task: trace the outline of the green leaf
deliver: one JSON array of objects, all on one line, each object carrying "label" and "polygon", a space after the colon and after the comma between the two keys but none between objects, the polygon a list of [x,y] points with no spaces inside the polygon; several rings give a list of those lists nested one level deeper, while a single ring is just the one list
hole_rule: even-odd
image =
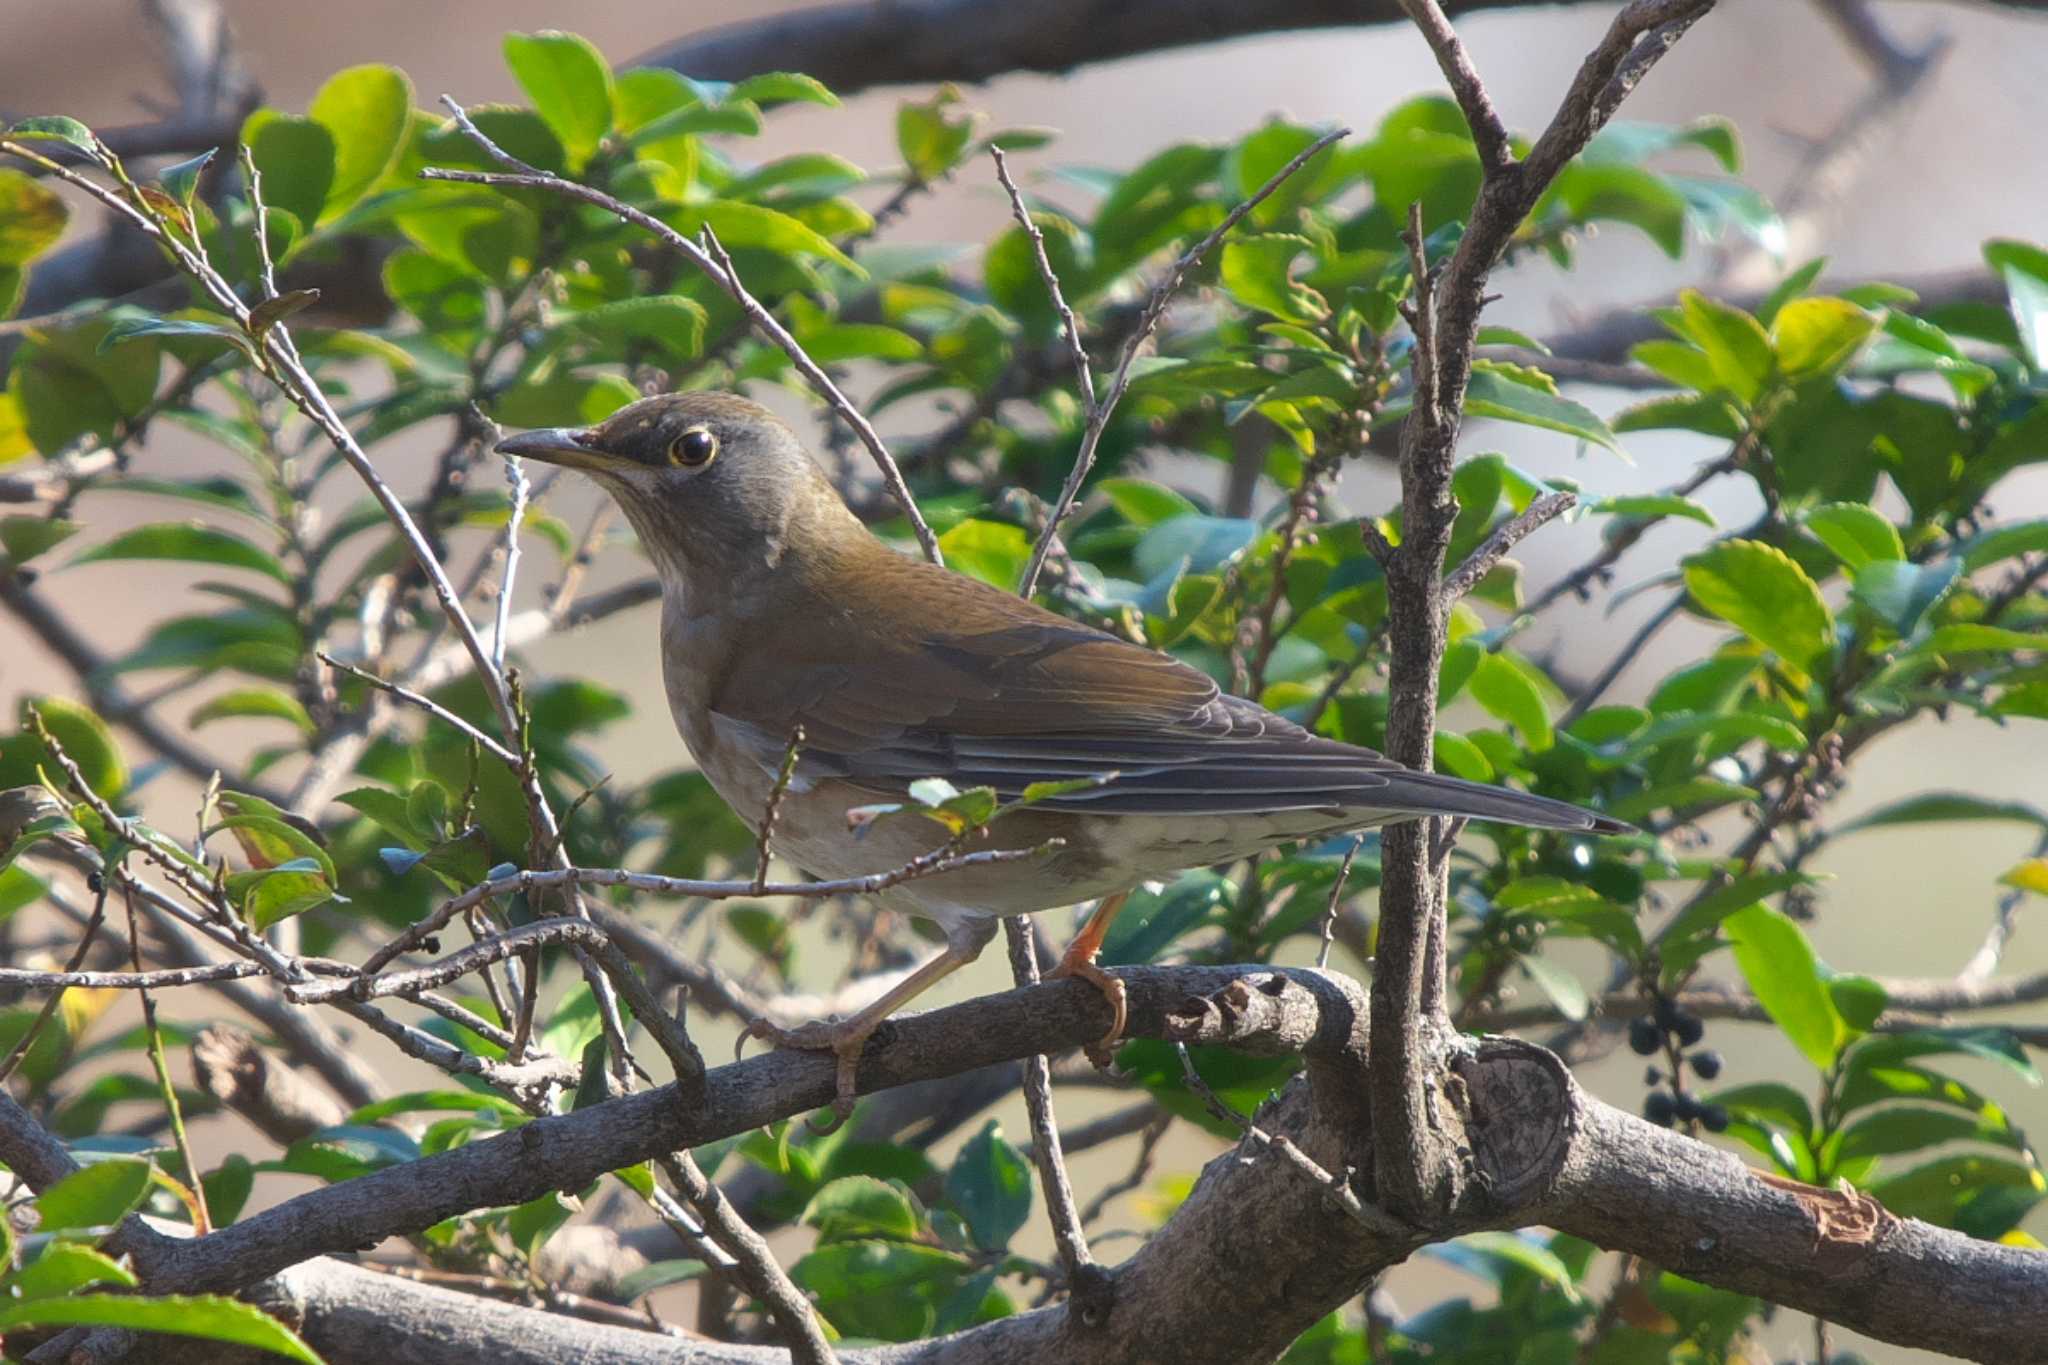
[{"label": "green leaf", "polygon": [[1735,1087],[1717,1092],[1712,1096],[1714,1102],[1722,1104],[1733,1115],[1771,1124],[1804,1138],[1814,1130],[1813,1113],[1805,1096],[1791,1086],[1776,1082],[1764,1082]]},{"label": "green leaf", "polygon": [[1515,727],[1529,752],[1543,752],[1554,744],[1554,732],[1544,697],[1528,676],[1505,657],[1490,652],[1481,658],[1471,677],[1469,685],[1473,697],[1491,714]]},{"label": "green leaf", "polygon": [[344,69],[328,79],[313,98],[307,114],[327,131],[334,142],[334,171],[318,221],[329,221],[356,204],[383,176],[396,159],[410,125],[413,94],[408,78],[394,66],[367,64]]},{"label": "green leaf", "polygon": [[1710,510],[1694,499],[1673,494],[1650,494],[1602,498],[1593,502],[1589,510],[1602,514],[1646,519],[1670,516],[1682,516],[1699,522],[1711,528],[1717,527],[1718,523]]},{"label": "green leaf", "polygon": [[2018,801],[1998,801],[1962,792],[1928,792],[1889,803],[1841,826],[1836,832],[1838,837],[1863,829],[1932,822],[1986,820],[2014,821],[2048,828],[2048,810]]},{"label": "green leaf", "polygon": [[1518,964],[1550,998],[1566,1020],[1576,1022],[1586,1018],[1590,1007],[1589,993],[1581,980],[1567,969],[1536,954],[1524,954],[1517,957]]},{"label": "green leaf", "polygon": [[310,858],[295,858],[272,868],[230,874],[226,880],[227,895],[259,933],[282,920],[305,912],[333,900],[341,900],[317,860]]},{"label": "green leaf", "polygon": [[1781,376],[1795,383],[1822,376],[1833,376],[1845,371],[1874,332],[1878,321],[1869,313],[1839,298],[1794,298],[1779,310],[1771,330]]},{"label": "green leaf", "polygon": [[1600,446],[1619,455],[1625,455],[1613,432],[1592,410],[1579,403],[1545,391],[1509,381],[1492,370],[1475,370],[1470,377],[1465,410],[1469,416],[1486,417],[1563,433]]},{"label": "green leaf", "polygon": [[499,396],[492,413],[500,423],[519,427],[580,426],[594,425],[641,396],[636,388],[621,376],[609,373],[586,375],[557,371],[545,379],[518,384]]},{"label": "green leaf", "polygon": [[929,183],[941,178],[957,164],[972,137],[974,118],[956,110],[960,97],[951,86],[944,86],[931,100],[920,103],[906,102],[899,106],[896,125],[898,147],[907,169],[918,182]]},{"label": "green leaf", "polygon": [[1666,938],[1673,941],[1712,932],[1730,915],[1786,890],[1813,884],[1815,878],[1806,874],[1781,872],[1743,875],[1715,891],[1705,894],[1690,904],[1675,917],[1665,931]]},{"label": "green leaf", "polygon": [[101,339],[98,350],[102,353],[125,342],[146,337],[202,338],[223,343],[251,354],[250,339],[241,327],[216,314],[207,314],[206,317],[219,317],[220,321],[208,321],[200,317],[168,317],[152,315],[125,317],[115,320]]},{"label": "green leaf", "polygon": [[88,1236],[117,1225],[140,1205],[150,1183],[152,1168],[149,1162],[127,1158],[107,1158],[85,1166],[49,1187],[32,1204],[38,1215],[37,1231],[44,1233],[75,1232]]},{"label": "green leaf", "polygon": [[1105,967],[1151,963],[1175,941],[1210,917],[1234,903],[1236,888],[1232,882],[1212,871],[1186,872],[1158,892],[1142,886],[1134,892],[1105,935],[1097,961]]},{"label": "green leaf", "polygon": [[1906,558],[1904,547],[1897,530],[1890,521],[1864,503],[1835,502],[1815,508],[1804,516],[1803,525],[1851,570],[1859,570],[1874,560],[1902,561]]},{"label": "green leaf", "polygon": [[635,343],[653,342],[675,361],[691,361],[700,354],[707,320],[706,309],[696,301],[673,293],[617,300],[578,313],[563,320],[573,331],[591,337],[616,351],[616,359],[626,359],[627,349]]},{"label": "green leaf", "polygon": [[218,153],[219,148],[208,148],[199,154],[164,168],[159,175],[159,183],[165,192],[177,200],[189,216],[194,208],[200,176]]},{"label": "green leaf", "polygon": [[2038,634],[1972,623],[1956,623],[1935,628],[1912,652],[1916,655],[1954,654],[1978,652],[2009,654],[2024,650],[2048,650],[2048,635]]},{"label": "green leaf", "polygon": [[1984,247],[1985,260],[2002,276],[2007,288],[2008,304],[2029,362],[2037,373],[2048,372],[2048,252],[2036,246],[2015,241],[1992,241]]},{"label": "green leaf", "polygon": [[2048,519],[2039,519],[1990,529],[1964,540],[1957,548],[1967,571],[1974,572],[2007,558],[2034,553],[2048,552]]},{"label": "green leaf", "polygon": [[1780,309],[1789,301],[1805,293],[1826,266],[1828,259],[1821,257],[1809,261],[1786,275],[1770,292],[1758,309],[1756,314],[1760,323],[1766,327],[1771,327]]},{"label": "green leaf", "polygon": [[508,33],[503,42],[504,59],[541,118],[556,135],[569,158],[570,170],[580,169],[596,151],[611,128],[613,119],[613,86],[610,68],[596,48],[582,37],[551,30],[532,34]]},{"label": "green leaf", "polygon": [[1854,1122],[1841,1133],[1835,1156],[1838,1162],[1917,1151],[1955,1141],[1979,1141],[2024,1149],[2024,1140],[1998,1115],[1979,1115],[1916,1107],[1891,1107]]},{"label": "green leaf", "polygon": [[1856,602],[1870,611],[1903,638],[1912,636],[1928,612],[1945,597],[1960,573],[1960,562],[1950,559],[1927,565],[1891,560],[1875,560],[1854,573],[1850,596]]},{"label": "green leaf", "polygon": [[1910,1032],[1872,1036],[1861,1043],[1852,1054],[1852,1065],[1858,1070],[1883,1069],[1928,1056],[1963,1054],[2003,1065],[2031,1086],[2042,1086],[2042,1078],[2019,1039],[2008,1030],[1990,1026],[1915,1030]]},{"label": "green leaf", "polygon": [[968,518],[947,530],[940,538],[940,546],[948,567],[1002,589],[1011,590],[1016,587],[1031,553],[1031,542],[1022,528],[1010,524]]},{"label": "green leaf", "polygon": [[5,130],[9,138],[20,140],[54,140],[64,142],[98,160],[101,153],[100,144],[87,125],[75,119],[63,116],[37,116],[18,121]]},{"label": "green leaf", "polygon": [[1833,643],[1834,629],[1830,612],[1815,583],[1795,561],[1776,548],[1758,541],[1732,540],[1716,544],[1684,561],[1685,580],[1693,598],[1703,609],[1727,622],[1801,671],[1812,672]]},{"label": "green leaf", "polygon": [[1705,353],[1714,383],[1746,404],[1755,402],[1775,364],[1771,338],[1753,317],[1739,309],[1715,301],[1689,288],[1680,294],[1679,324],[1686,336]]},{"label": "green leaf", "polygon": [[40,1254],[11,1277],[10,1287],[18,1298],[30,1300],[61,1297],[96,1284],[111,1283],[133,1288],[139,1283],[136,1276],[119,1262],[92,1248],[68,1241],[47,1242]]},{"label": "green leaf", "polygon": [[674,1259],[653,1262],[621,1278],[616,1287],[617,1299],[622,1302],[631,1302],[666,1286],[691,1280],[705,1273],[708,1267],[704,1261],[692,1259]]},{"label": "green leaf", "polygon": [[897,1187],[871,1175],[852,1175],[833,1180],[822,1187],[805,1208],[800,1221],[818,1228],[820,1243],[870,1237],[904,1241],[916,1240],[921,1230],[920,1219],[910,1199]]},{"label": "green leaf", "polygon": [[1289,321],[1317,322],[1328,315],[1329,307],[1320,294],[1291,278],[1292,262],[1312,245],[1308,239],[1299,235],[1274,233],[1236,237],[1224,242],[1220,265],[1220,279],[1226,291],[1241,304]]},{"label": "green leaf", "polygon": [[1831,1068],[1850,1033],[1826,987],[1821,965],[1804,933],[1792,919],[1763,905],[1754,905],[1728,917],[1723,926],[1734,945],[1734,956],[1759,1003],[1806,1058],[1821,1070]]},{"label": "green leaf", "polygon": [[247,144],[261,181],[261,197],[267,207],[287,211],[301,224],[310,226],[318,221],[334,182],[337,157],[335,139],[326,127],[315,121],[264,109],[251,114],[242,127],[241,140]]},{"label": "green leaf", "polygon": [[[1973,1154],[1943,1157],[1870,1187],[1870,1191],[1889,1211],[1903,1218],[1917,1218],[1943,1226],[1963,1227],[1970,1206],[1988,1192],[2001,1188],[2024,1193],[2023,1209],[2039,1201],[2048,1191],[2048,1180],[2034,1163]],[[1994,1237],[2004,1229],[1975,1229]]]},{"label": "green leaf", "polygon": [[70,215],[62,198],[22,171],[0,167],[0,266],[22,266],[53,245],[61,236]]},{"label": "green leaf", "polygon": [[691,207],[676,225],[681,232],[694,236],[698,227],[707,226],[728,249],[752,248],[789,256],[824,258],[864,279],[867,272],[827,238],[793,216],[764,206],[722,200]]},{"label": "green leaf", "polygon": [[73,559],[72,565],[119,560],[167,560],[212,564],[255,571],[287,585],[293,576],[273,555],[229,532],[197,523],[156,523],[127,531]]},{"label": "green leaf", "polygon": [[29,697],[22,700],[18,713],[23,734],[0,750],[0,789],[37,783],[39,767],[53,781],[61,783],[65,775],[34,734],[29,722],[29,710],[35,710],[56,742],[77,765],[89,789],[109,800],[120,795],[128,785],[129,775],[120,752],[106,723],[90,708],[61,697]]},{"label": "green leaf", "polygon": [[209,1215],[216,1228],[231,1225],[239,1216],[253,1188],[254,1170],[252,1163],[239,1153],[230,1153],[216,1170],[203,1177],[202,1184]]},{"label": "green leaf", "polygon": [[1030,1165],[1021,1153],[1004,1139],[999,1123],[992,1119],[962,1148],[949,1171],[946,1182],[947,1199],[965,1220],[978,1246],[989,1251],[1003,1250],[1028,1220],[1033,1201]]},{"label": "green leaf", "polygon": [[818,1247],[791,1267],[791,1278],[814,1297],[831,1323],[845,1334],[904,1342],[927,1335],[937,1320],[937,1302],[950,1292],[970,1263],[957,1253],[918,1244],[877,1240],[842,1241]]},{"label": "green leaf", "polygon": [[67,540],[80,529],[80,524],[71,520],[25,515],[0,517],[0,550],[10,565],[24,564]]},{"label": "green leaf", "polygon": [[195,730],[216,720],[235,718],[266,718],[284,720],[310,737],[316,729],[302,702],[280,691],[266,688],[240,688],[222,694],[197,707],[188,719],[188,726]]},{"label": "green leaf", "polygon": [[112,1326],[142,1331],[203,1338],[270,1351],[310,1365],[322,1365],[320,1357],[293,1331],[254,1307],[229,1298],[213,1296],[173,1296],[77,1295],[62,1299],[31,1300],[0,1307],[0,1328],[69,1325]]},{"label": "green leaf", "polygon": [[779,103],[801,102],[833,107],[840,106],[840,100],[821,82],[809,76],[792,72],[768,72],[746,78],[735,85],[727,96],[727,100],[747,100],[763,106]]},{"label": "green leaf", "polygon": [[1133,525],[1148,527],[1181,515],[1200,515],[1201,509],[1182,494],[1160,483],[1135,477],[1114,477],[1101,480],[1094,487],[1107,498],[1120,516]]}]

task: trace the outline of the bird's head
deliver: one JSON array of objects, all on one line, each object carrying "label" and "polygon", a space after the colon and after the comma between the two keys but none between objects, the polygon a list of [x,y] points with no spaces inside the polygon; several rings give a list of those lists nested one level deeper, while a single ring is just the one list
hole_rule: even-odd
[{"label": "bird's head", "polygon": [[802,554],[816,542],[863,531],[789,426],[760,404],[726,393],[691,392],[645,398],[621,409],[601,424],[586,428],[542,428],[507,437],[495,447],[499,451],[587,472],[611,494],[626,514],[666,583],[717,582],[729,586],[755,572],[776,568],[791,552]]}]

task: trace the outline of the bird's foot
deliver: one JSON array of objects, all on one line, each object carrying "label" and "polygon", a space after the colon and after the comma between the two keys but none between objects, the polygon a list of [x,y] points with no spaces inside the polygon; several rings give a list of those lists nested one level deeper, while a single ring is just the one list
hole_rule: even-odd
[{"label": "bird's foot", "polygon": [[1087,981],[1101,992],[1111,1009],[1113,1019],[1112,1026],[1101,1038],[1084,1049],[1091,1063],[1104,1072],[1111,1068],[1114,1046],[1122,1040],[1128,1017],[1127,992],[1124,983],[1095,964],[1091,957],[1078,956],[1070,952],[1048,976],[1048,980],[1071,977]]},{"label": "bird's foot", "polygon": [[878,1026],[878,1021],[857,1018],[837,1021],[813,1021],[790,1029],[759,1018],[750,1021],[742,1030],[735,1044],[736,1061],[749,1038],[759,1038],[780,1049],[833,1053],[835,1058],[835,1097],[830,1106],[833,1117],[821,1127],[814,1119],[809,1125],[820,1134],[835,1131],[852,1114],[856,1099],[856,1071],[866,1043]]}]

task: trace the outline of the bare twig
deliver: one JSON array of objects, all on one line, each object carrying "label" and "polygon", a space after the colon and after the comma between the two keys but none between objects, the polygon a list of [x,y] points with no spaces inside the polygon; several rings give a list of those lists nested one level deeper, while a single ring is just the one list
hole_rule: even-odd
[{"label": "bare twig", "polygon": [[465,910],[494,898],[565,885],[622,887],[654,894],[719,899],[765,895],[815,899],[841,895],[868,895],[912,879],[962,868],[1030,859],[1056,845],[1055,841],[1026,848],[959,853],[941,849],[885,872],[859,877],[808,883],[770,883],[756,890],[753,881],[708,881],[674,878],[616,868],[569,867],[540,871],[526,871],[485,882],[449,900],[373,954],[365,962],[363,971],[373,973],[397,956],[414,949]]},{"label": "bare twig", "polygon": [[[1039,1172],[1057,1252],[1070,1292],[1078,1297],[1101,1276],[1089,1249],[1068,1173],[1052,1103],[1049,1058],[1038,1053],[1022,1061],[1022,1086],[1033,1139],[1031,1156]],[[1020,988],[1038,985],[1040,976],[1032,939],[1034,930],[1028,916],[1010,916],[1003,921],[1013,978]]]},{"label": "bare twig", "polygon": [[1353,864],[1363,844],[1364,835],[1355,835],[1344,855],[1331,889],[1323,920],[1321,938],[1315,966],[1320,970],[1327,968],[1328,960],[1334,941],[1339,908]]},{"label": "bare twig", "polygon": [[[31,990],[96,989],[127,990],[146,990],[215,983],[266,975],[266,969],[256,962],[238,960],[191,967],[132,971],[82,971],[71,969],[55,972],[0,967],[0,987]],[[11,1065],[0,1065],[0,1080],[11,1072]]]},{"label": "bare twig", "polygon": [[836,1365],[836,1358],[811,1305],[781,1267],[763,1238],[742,1218],[722,1192],[706,1178],[687,1149],[657,1159],[673,1185],[704,1219],[707,1233],[738,1262],[736,1272],[747,1283],[749,1291],[769,1306],[786,1334],[793,1359],[807,1365]]},{"label": "bare twig", "polygon": [[797,769],[805,734],[803,726],[799,723],[791,733],[783,759],[764,805],[761,825],[757,836],[756,863],[753,894],[759,896],[768,884],[771,854],[771,843],[781,805]]},{"label": "bare twig", "polygon": [[501,762],[515,769],[521,766],[522,760],[503,744],[422,693],[405,687],[338,659],[323,650],[315,650],[316,657],[331,668],[350,675],[421,710],[455,729]]},{"label": "bare twig", "polygon": [[502,672],[506,655],[508,628],[519,560],[521,524],[525,516],[531,485],[524,472],[523,463],[517,455],[503,456],[507,481],[512,490],[512,501],[503,550],[504,566],[495,607],[492,643],[492,663]]},{"label": "bare twig", "polygon": [[1451,600],[1461,598],[1471,592],[1514,546],[1538,529],[1576,505],[1577,495],[1567,490],[1545,494],[1533,500],[1524,511],[1504,523],[1445,580],[1444,591]]},{"label": "bare twig", "polygon": [[[190,1208],[196,1235],[204,1236],[213,1229],[198,1162],[194,1158],[181,1107],[170,1072],[158,1023],[154,998],[147,985],[137,986],[147,1050],[158,1085],[159,1094],[167,1110],[174,1146],[182,1163],[184,1180],[191,1197]],[[132,966],[137,976],[143,973],[140,939],[136,918],[135,898],[132,890],[124,890]]]},{"label": "bare twig", "polygon": [[475,127],[460,104],[444,94],[442,101],[464,133],[508,172],[501,173],[429,168],[420,173],[427,179],[539,189],[595,205],[654,235],[710,278],[738,304],[756,330],[785,353],[811,386],[856,433],[880,470],[885,484],[903,511],[929,561],[943,562],[936,537],[917,507],[895,459],[869,421],[764,305],[748,291],[724,249],[707,226],[702,246],[656,218],[601,191],[532,167],[511,156]]},{"label": "bare twig", "polygon": [[[1106,391],[1097,402],[1089,398],[1083,434],[1074,461],[1035,545],[1019,584],[1019,595],[1031,597],[1046,561],[1058,539],[1059,528],[1072,509],[1080,489],[1094,465],[1097,449],[1110,419],[1128,388],[1131,369],[1141,348],[1156,329],[1173,294],[1178,290],[1189,271],[1254,209],[1318,153],[1350,133],[1342,128],[1324,134],[1295,156],[1247,198],[1231,210],[1217,226],[1175,261],[1150,295],[1135,330],[1126,341]],[[1085,399],[1092,393],[1092,384],[1083,390]],[[1078,351],[1077,340],[1069,343]]]}]

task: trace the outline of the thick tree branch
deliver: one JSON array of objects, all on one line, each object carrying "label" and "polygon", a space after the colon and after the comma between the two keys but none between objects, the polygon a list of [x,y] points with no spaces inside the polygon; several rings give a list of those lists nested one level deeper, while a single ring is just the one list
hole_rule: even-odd
[{"label": "thick tree branch", "polygon": [[[1457,508],[1450,482],[1489,275],[1524,219],[1559,171],[1608,120],[1624,97],[1685,30],[1712,7],[1712,0],[1631,0],[1582,64],[1556,113],[1525,159],[1484,161],[1482,185],[1453,253],[1440,268],[1427,259],[1421,207],[1412,205],[1405,238],[1413,261],[1414,292],[1404,311],[1415,336],[1414,403],[1400,440],[1403,540],[1386,564],[1391,662],[1386,746],[1389,756],[1416,769],[1431,769],[1438,683],[1450,601],[1441,580]],[[1371,1079],[1380,1198],[1391,1210],[1424,1220],[1459,1203],[1460,1167],[1430,1091],[1444,1056],[1444,874],[1449,840],[1437,837],[1433,820],[1391,825],[1383,837],[1383,886],[1372,1007],[1375,1048]],[[1437,0],[1402,0],[1437,58],[1481,150],[1497,142],[1498,116]]]}]

